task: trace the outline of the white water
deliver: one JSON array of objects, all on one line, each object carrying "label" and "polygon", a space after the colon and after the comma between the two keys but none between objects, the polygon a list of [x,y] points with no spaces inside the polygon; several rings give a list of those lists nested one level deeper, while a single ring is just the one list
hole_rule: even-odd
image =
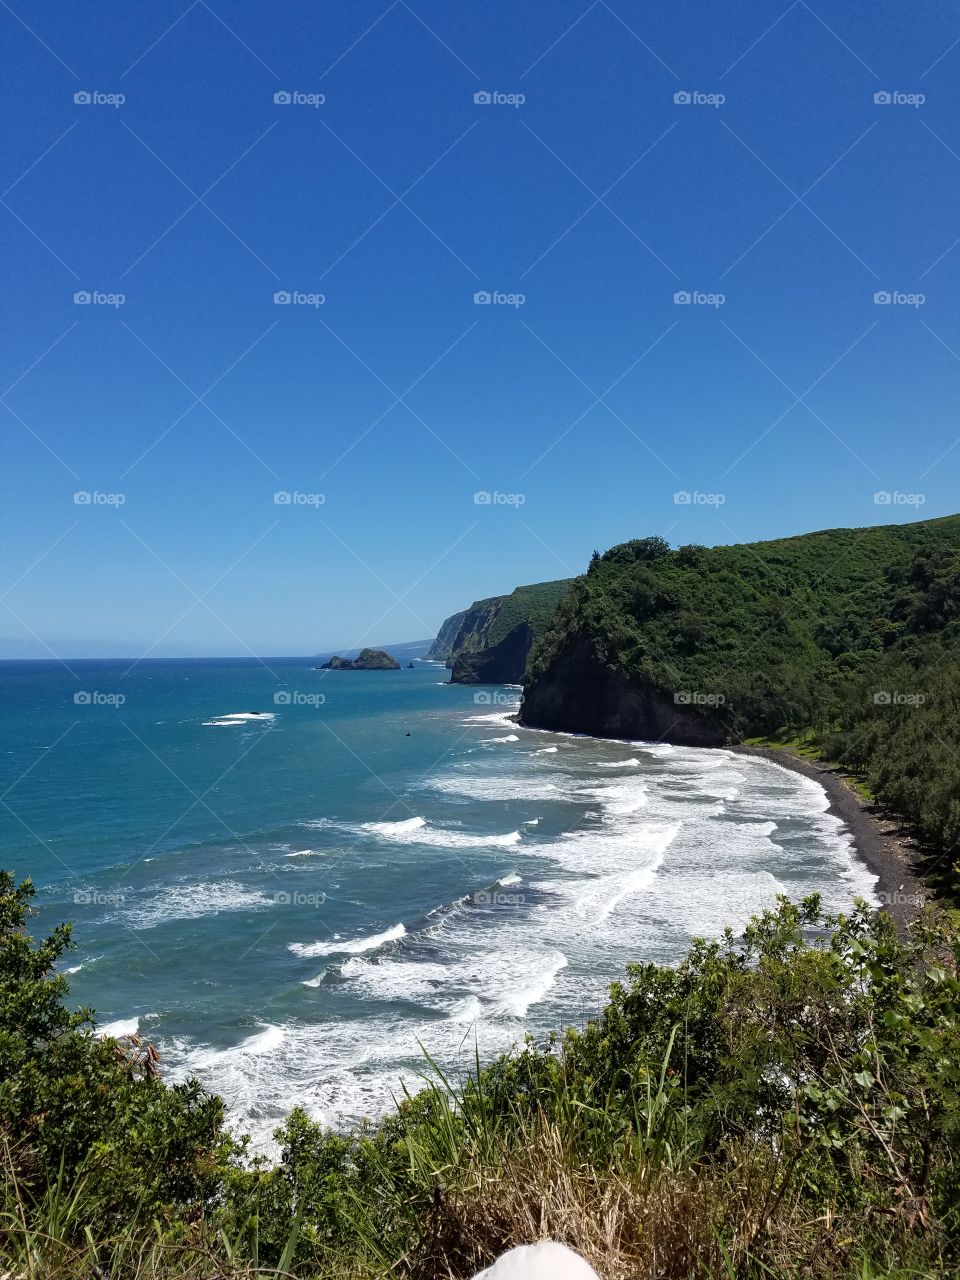
[{"label": "white water", "polygon": [[[540,1034],[591,1015],[601,1007],[607,986],[629,961],[676,962],[696,935],[717,936],[728,924],[737,928],[778,896],[822,891],[828,909],[846,909],[855,895],[872,898],[874,878],[851,854],[850,840],[817,783],[771,764],[729,753],[642,743],[613,743],[522,730],[509,736],[520,751],[471,750],[508,741],[480,737],[496,723],[511,723],[507,711],[466,717],[463,724],[477,735],[405,798],[415,816],[353,824],[312,818],[302,825],[351,838],[362,865],[373,856],[417,869],[419,857],[461,853],[466,892],[426,915],[388,916],[357,935],[304,938],[287,946],[297,961],[324,960],[290,974],[304,1001],[297,1014],[263,1024],[228,1049],[182,1038],[169,1049],[178,1076],[193,1070],[224,1095],[239,1125],[267,1148],[270,1132],[296,1102],[327,1124],[383,1111],[399,1093],[401,1078],[413,1089],[426,1065],[419,1044],[451,1071],[471,1069],[475,1042],[484,1058],[518,1043],[528,1029]],[[208,909],[230,910],[238,886],[220,885],[219,899],[206,899]],[[184,889],[179,908],[188,910],[195,890]],[[324,850],[302,849],[285,856],[306,857]],[[503,868],[505,846],[514,865]],[[244,898],[246,908],[269,905]]]}]

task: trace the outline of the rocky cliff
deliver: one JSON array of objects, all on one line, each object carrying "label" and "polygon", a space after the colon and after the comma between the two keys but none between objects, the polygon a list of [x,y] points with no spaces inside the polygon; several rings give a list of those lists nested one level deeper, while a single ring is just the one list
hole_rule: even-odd
[{"label": "rocky cliff", "polygon": [[561,580],[518,587],[508,595],[485,598],[474,602],[469,608],[446,619],[428,656],[445,661],[452,669],[451,682],[456,683],[518,683],[523,677],[528,653],[534,640],[542,633],[568,588],[571,580]]},{"label": "rocky cliff", "polygon": [[534,727],[606,737],[661,741],[692,746],[719,746],[729,741],[728,728],[711,715],[702,713],[692,704],[676,701],[676,695],[632,679],[601,661],[588,637],[580,635],[551,662],[549,669],[525,689],[520,717],[521,723]]},{"label": "rocky cliff", "polygon": [[474,601],[461,616],[461,623],[452,641],[447,661],[452,666],[456,657],[464,653],[474,653],[488,646],[491,629],[507,597],[497,596]]},{"label": "rocky cliff", "polygon": [[474,651],[464,651],[458,654],[452,665],[451,683],[464,684],[503,683],[520,683],[524,675],[527,659],[533,640],[533,630],[529,623],[519,623],[497,644]]},{"label": "rocky cliff", "polygon": [[464,610],[451,616],[444,621],[437,635],[426,654],[427,660],[449,663],[453,654],[455,641],[458,633],[467,616],[468,611]]}]

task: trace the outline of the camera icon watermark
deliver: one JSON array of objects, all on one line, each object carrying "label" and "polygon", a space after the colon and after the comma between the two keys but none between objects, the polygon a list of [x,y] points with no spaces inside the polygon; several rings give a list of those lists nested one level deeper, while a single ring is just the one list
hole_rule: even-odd
[{"label": "camera icon watermark", "polygon": [[678,491],[673,494],[673,504],[678,505],[699,505],[719,507],[726,503],[726,495],[722,493],[712,493],[697,491]]},{"label": "camera icon watermark", "polygon": [[476,491],[473,496],[474,505],[495,506],[508,506],[519,507],[525,504],[526,498],[525,494],[519,493],[508,493],[497,491]]},{"label": "camera icon watermark", "polygon": [[909,893],[901,889],[891,891],[878,890],[875,895],[882,905],[888,905],[909,906],[917,908],[923,907],[926,900],[922,892],[915,892]]},{"label": "camera icon watermark", "polygon": [[473,101],[475,105],[501,105],[510,106],[516,109],[524,105],[527,99],[524,93],[505,93],[498,91],[481,90],[473,93]]},{"label": "camera icon watermark", "polygon": [[273,101],[275,105],[291,105],[306,106],[316,109],[327,103],[325,94],[317,92],[304,92],[296,90],[287,91],[276,91],[273,95]]},{"label": "camera icon watermark", "polygon": [[907,292],[896,290],[891,291],[881,290],[873,293],[873,301],[875,305],[891,305],[910,306],[916,308],[924,305],[926,301],[926,295],[920,292]]},{"label": "camera icon watermark", "polygon": [[472,896],[472,902],[478,906],[512,906],[523,905],[527,899],[523,893],[508,892],[498,889],[476,891]]},{"label": "camera icon watermark", "polygon": [[73,904],[80,905],[116,906],[125,902],[125,895],[117,893],[105,893],[95,890],[76,890],[73,895]]},{"label": "camera icon watermark", "polygon": [[686,706],[721,707],[726,704],[726,696],[721,693],[709,693],[697,691],[679,691],[674,693],[674,704]]},{"label": "camera icon watermark", "polygon": [[280,290],[273,293],[273,301],[275,305],[281,305],[304,306],[318,308],[326,303],[326,295],[319,292],[312,292]]},{"label": "camera icon watermark", "polygon": [[481,290],[474,292],[473,297],[474,305],[483,305],[506,306],[517,308],[524,305],[527,299],[525,294],[518,292],[510,292]]},{"label": "camera icon watermark", "polygon": [[926,96],[922,93],[906,93],[899,91],[876,91],[873,95],[873,102],[877,105],[903,105],[919,109],[926,101]]},{"label": "camera icon watermark", "polygon": [[512,707],[516,706],[516,699],[507,693],[497,690],[492,691],[486,690],[481,690],[474,693],[473,700],[474,704],[480,706],[499,706]]},{"label": "camera icon watermark", "polygon": [[111,293],[94,290],[80,290],[73,293],[73,304],[78,305],[93,305],[110,306],[117,308],[125,304],[127,299],[125,293]]},{"label": "camera icon watermark", "polygon": [[706,93],[699,91],[680,90],[673,93],[673,103],[679,105],[709,106],[716,109],[724,105],[727,99],[723,93]]},{"label": "camera icon watermark", "polygon": [[290,491],[283,490],[274,492],[273,503],[278,506],[301,506],[317,508],[324,505],[327,497],[322,493],[303,492],[298,490]]},{"label": "camera icon watermark", "polygon": [[895,706],[918,707],[923,706],[928,699],[924,693],[909,693],[898,691],[881,690],[873,693],[873,704],[880,706]]},{"label": "camera icon watermark", "polygon": [[119,507],[124,505],[126,501],[126,494],[115,492],[104,492],[96,491],[75,491],[73,495],[73,504],[80,506],[104,506]]},{"label": "camera icon watermark", "polygon": [[719,292],[712,292],[679,290],[674,292],[673,299],[674,305],[710,306],[716,309],[725,304],[727,295]]},{"label": "camera icon watermark", "polygon": [[910,506],[917,507],[924,505],[926,501],[926,495],[922,493],[895,491],[878,491],[873,494],[873,504],[878,505]]},{"label": "camera icon watermark", "polygon": [[117,109],[126,102],[126,96],[122,93],[106,93],[96,90],[74,91],[73,100],[75,105],[109,106]]},{"label": "camera icon watermark", "polygon": [[282,690],[274,693],[273,698],[274,704],[278,706],[308,706],[316,708],[324,705],[326,701],[325,695],[321,693]]},{"label": "camera icon watermark", "polygon": [[126,695],[122,693],[80,690],[75,692],[73,696],[74,706],[107,706],[118,708],[126,704]]},{"label": "camera icon watermark", "polygon": [[275,905],[289,905],[299,907],[306,906],[315,908],[324,905],[326,901],[326,896],[323,892],[307,893],[291,891],[276,891],[272,896],[272,900]]}]

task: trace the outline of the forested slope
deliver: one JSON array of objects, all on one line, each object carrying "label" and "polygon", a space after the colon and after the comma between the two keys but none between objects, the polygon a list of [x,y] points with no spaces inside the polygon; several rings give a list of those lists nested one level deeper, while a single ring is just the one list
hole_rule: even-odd
[{"label": "forested slope", "polygon": [[864,771],[874,794],[916,824],[935,851],[952,851],[960,832],[960,516],[912,524],[826,531],[774,541],[713,548],[686,546],[672,551],[661,538],[635,539],[594,557],[587,574],[575,581],[528,660],[522,718],[529,725],[572,731],[708,744],[813,731],[826,753]]}]

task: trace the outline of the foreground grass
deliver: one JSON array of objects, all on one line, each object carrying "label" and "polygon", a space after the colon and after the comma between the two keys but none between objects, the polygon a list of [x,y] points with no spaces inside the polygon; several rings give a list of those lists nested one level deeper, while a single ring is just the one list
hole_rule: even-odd
[{"label": "foreground grass", "polygon": [[758,916],[742,937],[695,944],[678,967],[633,966],[597,1020],[544,1046],[530,1045],[454,1082],[428,1060],[426,1086],[377,1124],[332,1134],[296,1110],[278,1136],[282,1155],[274,1166],[254,1161],[224,1134],[220,1104],[189,1088],[165,1086],[145,1045],[93,1040],[83,1017],[63,1010],[64,980],[51,974],[63,937],[34,946],[23,928],[28,892],[7,880],[0,918],[0,1122],[4,1183],[0,1222],[0,1277],[35,1280],[205,1280],[272,1275],[360,1280],[389,1275],[416,1280],[464,1280],[512,1245],[550,1236],[582,1252],[605,1280],[700,1280],[737,1277],[826,1280],[944,1276],[960,1269],[960,940],[951,919],[930,914],[901,942],[886,917],[863,907],[848,917],[824,918],[815,899]]}]

